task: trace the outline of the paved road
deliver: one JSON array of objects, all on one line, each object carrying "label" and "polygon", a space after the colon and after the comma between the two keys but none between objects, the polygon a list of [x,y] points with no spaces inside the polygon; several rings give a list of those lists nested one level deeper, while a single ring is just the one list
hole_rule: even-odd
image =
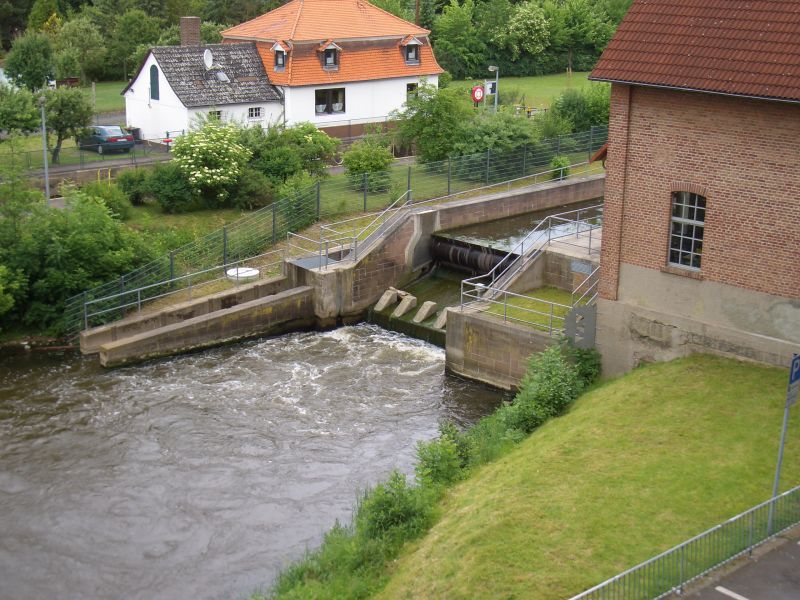
[{"label": "paved road", "polygon": [[800,600],[800,543],[796,537],[759,557],[747,560],[743,566],[715,581],[708,587],[692,593],[688,593],[683,597],[698,600]]}]

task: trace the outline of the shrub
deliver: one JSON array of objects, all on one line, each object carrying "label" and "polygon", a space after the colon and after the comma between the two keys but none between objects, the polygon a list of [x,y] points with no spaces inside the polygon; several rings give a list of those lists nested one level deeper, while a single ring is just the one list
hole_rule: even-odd
[{"label": "shrub", "polygon": [[449,435],[443,433],[439,438],[425,442],[418,442],[417,447],[417,464],[415,468],[417,479],[422,485],[450,485],[462,477],[462,461],[456,441]]},{"label": "shrub", "polygon": [[447,88],[453,81],[453,76],[447,71],[443,71],[445,72],[440,73],[438,79],[438,88],[441,89]]},{"label": "shrub", "polygon": [[280,213],[289,231],[299,231],[313,224],[317,219],[316,192],[315,179],[306,173],[302,171],[291,177],[278,188],[277,196],[280,200]]},{"label": "shrub", "polygon": [[110,211],[112,216],[121,220],[127,219],[130,215],[132,206],[126,195],[118,185],[112,182],[100,181],[86,183],[83,188],[84,193],[89,197],[100,200]]},{"label": "shrub", "polygon": [[583,387],[587,387],[599,379],[601,372],[601,358],[599,353],[595,348],[587,349],[579,349],[567,340],[563,340],[561,346],[561,352],[565,357],[574,367],[578,376],[582,383]]},{"label": "shrub", "polygon": [[365,494],[357,510],[355,518],[356,529],[359,534],[367,538],[376,539],[389,535],[404,535],[407,539],[425,531],[432,521],[433,511],[431,496],[425,489],[408,485],[405,475],[395,471],[391,474],[386,482],[377,484],[373,489]]},{"label": "shrub", "polygon": [[605,84],[594,84],[578,89],[567,89],[554,101],[552,111],[560,117],[570,122],[573,132],[585,131],[593,126],[607,124],[609,119],[610,97],[610,86]]},{"label": "shrub", "polygon": [[551,170],[552,168],[551,178],[560,180],[566,178],[569,174],[570,159],[566,156],[559,155],[552,158],[550,165]]},{"label": "shrub", "polygon": [[275,200],[275,194],[272,182],[266,175],[252,168],[248,167],[243,170],[232,196],[232,205],[235,207],[250,210],[255,210],[269,205]]},{"label": "shrub", "polygon": [[154,197],[165,212],[170,213],[178,213],[196,210],[201,206],[198,198],[193,191],[186,177],[180,167],[172,162],[160,164],[154,168],[149,178],[149,186],[150,194]]},{"label": "shrub", "polygon": [[343,154],[343,161],[348,180],[353,189],[362,191],[366,188],[368,192],[379,192],[386,191],[390,185],[389,168],[393,161],[393,155],[383,136],[372,135],[354,143],[348,151]]},{"label": "shrub", "polygon": [[149,172],[145,169],[128,169],[118,172],[116,182],[120,189],[124,192],[128,199],[135,207],[143,204],[146,197],[150,192],[149,179]]}]

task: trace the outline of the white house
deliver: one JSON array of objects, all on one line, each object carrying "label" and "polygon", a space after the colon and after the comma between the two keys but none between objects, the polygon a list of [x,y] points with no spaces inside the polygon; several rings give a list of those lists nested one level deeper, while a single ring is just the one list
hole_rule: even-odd
[{"label": "white house", "polygon": [[283,96],[270,82],[256,48],[255,43],[169,46],[152,48],[137,72],[123,92],[126,104],[126,120],[128,127],[140,127],[142,139],[160,140],[178,136],[190,128],[199,117],[213,114],[221,119],[262,126],[284,121]]},{"label": "white house", "polygon": [[397,17],[362,0],[293,0],[266,14],[222,32],[224,45],[248,41],[255,44],[271,83],[281,90],[285,104],[285,123],[290,124],[307,121],[326,129],[341,125],[383,121],[392,110],[400,109],[423,78],[435,86],[442,70],[436,61],[428,36],[429,31]]}]

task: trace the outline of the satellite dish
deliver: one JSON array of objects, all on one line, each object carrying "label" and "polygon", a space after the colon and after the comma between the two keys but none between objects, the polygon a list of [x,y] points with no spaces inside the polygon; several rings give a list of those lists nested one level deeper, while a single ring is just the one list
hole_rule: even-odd
[{"label": "satellite dish", "polygon": [[213,55],[210,49],[205,49],[203,56],[203,61],[205,66],[207,70],[211,69],[213,62]]}]

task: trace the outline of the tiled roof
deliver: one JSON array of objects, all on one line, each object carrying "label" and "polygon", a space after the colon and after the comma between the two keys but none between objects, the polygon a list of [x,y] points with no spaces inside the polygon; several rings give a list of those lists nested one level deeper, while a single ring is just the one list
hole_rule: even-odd
[{"label": "tiled roof", "polygon": [[[282,97],[270,82],[254,43],[246,42],[233,44],[215,44],[195,46],[171,46],[155,47],[151,50],[170,86],[181,101],[186,107],[209,106],[220,106],[232,104],[277,101]],[[213,56],[212,69],[206,69],[203,59],[205,49],[210,49]],[[127,90],[138,77],[138,72],[123,92]],[[227,81],[216,76],[220,72],[225,74]]]},{"label": "tiled roof", "polygon": [[327,70],[323,69],[317,44],[295,44],[287,56],[286,66],[283,71],[274,72],[274,55],[271,43],[257,42],[257,48],[273,84],[284,86],[318,85],[392,78],[431,75],[437,74],[443,71],[436,61],[428,39],[422,38],[419,64],[407,64],[403,54],[404,48],[400,46],[400,40],[377,40],[369,42],[337,42],[341,47],[338,70]]},{"label": "tiled roof", "polygon": [[628,13],[591,74],[590,79],[667,87],[762,98],[800,102],[800,0],[634,0]]},{"label": "tiled roof", "polygon": [[321,41],[331,38],[338,40],[351,39],[361,39],[386,36],[427,35],[429,31],[397,17],[374,6],[363,0],[292,0],[283,6],[251,20],[223,31],[222,36],[227,39],[249,39],[263,41],[274,41],[283,39],[294,42],[303,41]]}]

